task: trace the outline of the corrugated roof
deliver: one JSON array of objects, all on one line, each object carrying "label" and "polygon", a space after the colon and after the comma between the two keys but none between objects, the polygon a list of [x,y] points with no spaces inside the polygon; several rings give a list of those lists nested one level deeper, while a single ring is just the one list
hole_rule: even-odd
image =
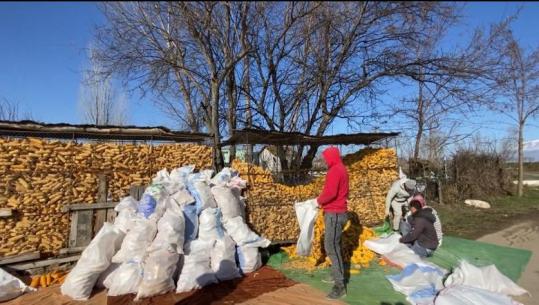
[{"label": "corrugated roof", "polygon": [[235,130],[232,137],[222,143],[222,146],[236,144],[258,144],[281,145],[338,145],[355,144],[368,145],[378,141],[392,137],[398,136],[399,132],[375,133],[363,133],[345,134],[322,136],[314,136],[296,132],[283,132],[252,129],[244,129],[242,130]]},{"label": "corrugated roof", "polygon": [[115,126],[101,126],[84,124],[78,125],[64,123],[52,124],[48,124],[32,121],[0,121],[0,135],[8,136],[27,137],[53,138],[58,139],[87,139],[110,140],[149,140],[162,141],[185,142],[203,142],[211,138],[209,134],[178,131],[173,131],[165,127]]}]

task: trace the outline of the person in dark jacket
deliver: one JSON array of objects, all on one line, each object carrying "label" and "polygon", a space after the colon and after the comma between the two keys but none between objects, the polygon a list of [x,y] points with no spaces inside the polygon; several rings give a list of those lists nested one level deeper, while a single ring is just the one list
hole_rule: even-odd
[{"label": "person in dark jacket", "polygon": [[410,210],[412,213],[412,218],[410,222],[411,226],[411,231],[405,235],[400,240],[401,243],[409,244],[410,248],[417,254],[422,257],[431,256],[438,246],[438,239],[434,224],[437,218],[432,214],[432,210],[427,208],[423,210],[421,203],[417,201],[412,201],[410,204]]},{"label": "person in dark jacket", "polygon": [[344,280],[344,266],[341,247],[341,237],[344,226],[347,220],[347,200],[349,189],[349,180],[347,170],[341,159],[339,151],[336,147],[330,147],[323,151],[322,155],[328,167],[324,187],[322,192],[317,198],[317,202],[324,212],[324,222],[325,226],[324,245],[325,251],[331,261],[331,268],[332,280],[326,281],[335,283],[332,290],[326,298],[333,299],[337,299],[346,296],[346,290]]}]

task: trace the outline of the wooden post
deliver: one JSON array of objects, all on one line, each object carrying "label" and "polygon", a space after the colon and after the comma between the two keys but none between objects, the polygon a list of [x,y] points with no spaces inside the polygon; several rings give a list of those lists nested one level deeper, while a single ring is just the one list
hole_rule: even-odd
[{"label": "wooden post", "polygon": [[138,201],[141,199],[144,192],[145,188],[144,186],[136,185],[132,185],[130,188],[130,196],[134,198],[134,199]]},{"label": "wooden post", "polygon": [[443,203],[442,188],[442,184],[440,180],[441,179],[437,179],[438,193],[439,200],[439,204],[441,205],[445,204]]},{"label": "wooden post", "polygon": [[[98,190],[97,203],[107,203],[107,195],[108,191],[107,178],[105,174],[98,174]],[[107,211],[104,209],[100,209],[95,212],[95,220],[93,228],[93,234],[95,235],[101,228],[106,219],[107,215]]]}]

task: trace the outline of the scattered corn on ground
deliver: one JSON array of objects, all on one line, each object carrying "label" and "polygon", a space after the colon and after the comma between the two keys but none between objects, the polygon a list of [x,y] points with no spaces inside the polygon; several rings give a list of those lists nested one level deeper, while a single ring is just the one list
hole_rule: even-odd
[{"label": "scattered corn on ground", "polygon": [[58,271],[53,271],[46,274],[39,275],[33,276],[30,285],[33,288],[43,288],[48,287],[55,284],[61,284],[64,282],[66,275],[67,277],[67,272],[56,270]]},{"label": "scattered corn on ground", "polygon": [[[307,200],[318,196],[322,189],[325,177],[318,177],[312,180],[309,184],[296,186],[289,186],[275,182],[270,172],[260,167],[236,160],[231,164],[250,185],[247,195],[247,207],[249,222],[255,230],[274,241],[287,241],[296,240],[299,235],[299,228],[293,206],[294,202]],[[375,225],[382,221],[384,214],[385,196],[392,182],[398,178],[396,153],[394,149],[377,149],[367,148],[343,157],[343,161],[348,168],[350,187],[348,207],[352,218],[360,219],[363,225]],[[318,253],[315,257],[321,257]]]},{"label": "scattered corn on ground", "polygon": [[[348,213],[349,218],[343,230],[342,241],[342,253],[344,262],[350,262],[352,269],[350,274],[357,274],[361,268],[369,266],[376,257],[375,253],[364,246],[364,241],[375,238],[374,231],[364,226],[361,226],[358,220],[353,213]],[[315,222],[313,242],[310,256],[306,257],[300,257],[296,255],[296,245],[283,248],[291,260],[287,265],[287,267],[310,270],[317,268],[323,268],[328,267],[331,263],[324,251],[324,229],[323,212],[320,211]],[[379,264],[384,265],[383,261],[380,259]]]},{"label": "scattered corn on ground", "polygon": [[75,203],[92,203],[97,202],[98,174],[106,174],[109,181],[108,187],[115,202],[127,194],[131,185],[141,185],[149,183],[152,176],[160,169],[192,164],[200,168],[212,167],[212,149],[207,146],[186,144],[144,145],[102,143],[89,143],[79,144],[72,141],[47,141],[33,138],[19,139],[0,138],[0,208],[11,208],[16,210],[18,217],[0,219],[0,257],[15,255],[35,251],[54,254],[65,246],[69,233],[69,214],[61,212],[63,206]]}]

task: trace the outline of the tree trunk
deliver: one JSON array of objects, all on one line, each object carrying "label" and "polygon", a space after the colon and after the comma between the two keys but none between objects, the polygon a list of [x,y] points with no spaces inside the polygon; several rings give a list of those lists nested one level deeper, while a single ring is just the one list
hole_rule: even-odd
[{"label": "tree trunk", "polygon": [[313,161],[315,157],[319,147],[316,145],[311,145],[305,156],[302,161],[300,168],[301,169],[311,169],[312,167]]},{"label": "tree trunk", "polygon": [[520,198],[523,194],[523,177],[524,171],[523,162],[524,164],[523,155],[523,136],[524,122],[520,122],[519,125],[519,129],[518,134],[519,132],[518,141],[518,177],[517,194]]},{"label": "tree trunk", "polygon": [[[245,92],[246,121],[247,128],[252,128],[251,96],[250,83],[250,59],[249,55],[244,57],[243,62],[244,75],[243,76],[243,84]],[[249,31],[249,27],[247,17],[249,14],[250,5],[248,1],[243,4],[242,10],[241,29],[240,39],[243,53],[249,49],[249,44],[247,39]],[[247,144],[246,158],[246,162],[253,163],[253,144]]]},{"label": "tree trunk", "polygon": [[415,144],[414,149],[414,153],[413,157],[416,162],[419,159],[420,147],[422,137],[424,130],[424,121],[423,88],[423,87],[420,81],[419,84],[418,93],[417,116],[417,120],[418,126],[417,124],[418,129],[417,130]]},{"label": "tree trunk", "polygon": [[220,140],[219,121],[219,88],[218,79],[216,75],[214,75],[211,80],[211,123],[213,135],[213,150],[214,168],[216,172],[221,170],[224,166],[224,162],[222,153],[221,148]]},{"label": "tree trunk", "polygon": [[[227,76],[226,85],[226,91],[228,102],[228,116],[229,136],[232,137],[237,126],[236,121],[237,123],[236,114],[236,109],[237,101],[236,103],[235,84],[235,78],[232,70]],[[230,156],[229,161],[232,162],[236,157],[236,145],[233,143],[230,147]]]}]

